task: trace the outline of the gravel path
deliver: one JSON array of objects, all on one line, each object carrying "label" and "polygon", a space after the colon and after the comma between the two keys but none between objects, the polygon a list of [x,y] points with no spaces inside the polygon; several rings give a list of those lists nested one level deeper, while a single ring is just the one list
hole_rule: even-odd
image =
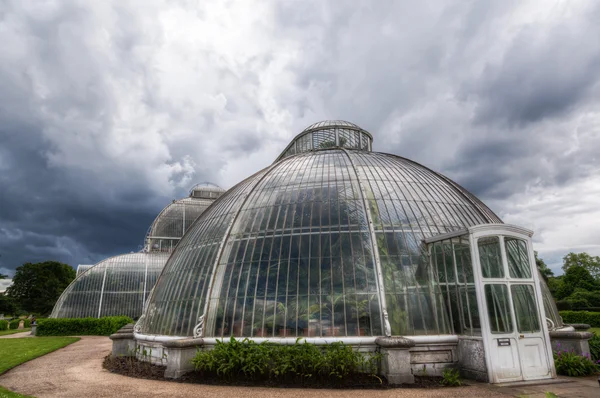
[{"label": "gravel path", "polygon": [[367,397],[372,398],[395,397],[507,397],[507,395],[492,391],[484,386],[476,386],[440,389],[396,389],[379,391],[375,390],[329,390],[226,387],[137,379],[110,373],[102,368],[102,360],[111,351],[111,341],[107,337],[85,336],[80,341],[54,352],[23,364],[0,376],[0,385],[17,392],[41,398],[48,397],[83,397],[87,398],[98,397],[201,397],[205,398],[216,397],[268,398],[273,397],[299,398],[308,397]]}]

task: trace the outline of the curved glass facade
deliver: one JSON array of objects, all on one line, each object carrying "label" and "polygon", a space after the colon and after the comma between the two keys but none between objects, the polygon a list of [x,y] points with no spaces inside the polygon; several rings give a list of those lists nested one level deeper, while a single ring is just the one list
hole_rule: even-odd
[{"label": "curved glass facade", "polygon": [[140,316],[148,294],[154,285],[168,258],[169,254],[165,253],[153,253],[139,252],[112,257],[102,261],[81,274],[67,287],[55,305],[50,317],[61,318],[98,317],[117,315],[125,315],[134,318]]},{"label": "curved glass facade", "polygon": [[[287,156],[234,187],[207,210],[185,235],[168,262],[151,297],[145,319],[140,323],[141,333],[190,337],[202,317],[203,336],[380,336],[388,332],[394,335],[424,335],[449,333],[452,327],[421,239],[479,224],[503,222],[475,197],[452,181],[414,162],[397,156],[338,146],[325,150],[309,151]],[[337,121],[320,126],[326,129]]]}]

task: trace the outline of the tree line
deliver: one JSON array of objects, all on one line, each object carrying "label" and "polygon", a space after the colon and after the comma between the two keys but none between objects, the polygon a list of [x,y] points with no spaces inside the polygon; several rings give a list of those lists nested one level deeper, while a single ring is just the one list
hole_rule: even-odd
[{"label": "tree line", "polygon": [[557,302],[557,307],[561,310],[596,308],[600,308],[600,257],[591,255],[585,252],[579,253],[575,253],[571,252],[564,256],[562,269],[564,273],[559,276],[554,276],[551,270],[547,268],[544,262],[536,256],[536,262],[553,296]]}]

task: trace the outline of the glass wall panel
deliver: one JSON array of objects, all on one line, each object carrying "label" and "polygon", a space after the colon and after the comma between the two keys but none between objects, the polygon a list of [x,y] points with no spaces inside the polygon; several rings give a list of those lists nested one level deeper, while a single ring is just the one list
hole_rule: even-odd
[{"label": "glass wall panel", "polygon": [[512,318],[509,301],[508,290],[507,286],[503,284],[486,284],[484,290],[487,304],[487,308],[490,326],[492,333],[510,333],[513,331]]},{"label": "glass wall panel", "polygon": [[539,332],[541,329],[539,319],[539,315],[534,290],[532,285],[511,285],[511,291],[513,304],[514,306],[518,332],[525,333]]},{"label": "glass wall panel", "polygon": [[510,237],[505,237],[504,240],[509,271],[510,278],[518,278],[520,279],[532,277],[531,268],[527,251],[527,245],[524,240]]},{"label": "glass wall panel", "polygon": [[500,242],[499,237],[487,237],[478,239],[478,243],[479,255],[483,278],[500,278],[504,277],[504,270],[500,250]]}]

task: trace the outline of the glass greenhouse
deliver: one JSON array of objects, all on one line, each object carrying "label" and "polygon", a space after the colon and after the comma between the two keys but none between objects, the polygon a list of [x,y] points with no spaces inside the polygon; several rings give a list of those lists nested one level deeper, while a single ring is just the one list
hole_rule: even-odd
[{"label": "glass greenhouse", "polygon": [[466,376],[495,383],[555,377],[549,334],[566,332],[546,286],[536,270],[530,230],[504,223],[484,203],[452,180],[415,162],[399,156],[372,151],[372,135],[355,124],[343,121],[325,121],[309,126],[292,140],[273,164],[234,186],[213,203],[184,234],[165,266],[133,331],[136,346],[155,353],[141,360],[167,365],[165,376],[178,377],[191,368],[189,360],[200,346],[210,349],[222,337],[235,336],[292,345],[298,337],[318,345],[340,340],[366,350],[385,350],[385,376],[399,382],[414,382],[414,374],[424,370],[440,376],[443,368],[457,365]]},{"label": "glass greenhouse", "polygon": [[[360,127],[344,121],[326,121],[309,126],[291,142],[274,163],[233,187],[199,218],[182,239],[159,278],[147,310],[136,327],[144,335],[221,337],[229,335],[255,337],[425,335],[480,333],[468,239],[466,228],[483,224],[502,224],[501,219],[473,195],[446,177],[410,160],[394,155],[371,152],[372,136]],[[442,243],[427,245],[425,239],[459,231],[463,235]],[[523,240],[508,243],[507,254],[524,256]],[[447,268],[442,269],[439,258],[445,259]]]},{"label": "glass greenhouse", "polygon": [[209,182],[195,185],[190,191],[189,197],[174,201],[162,210],[150,227],[147,234],[145,249],[140,252],[115,256],[93,265],[80,265],[77,270],[77,277],[65,290],[59,298],[51,314],[54,318],[98,317],[116,315],[125,315],[135,318],[140,316],[148,295],[153,287],[169,256],[185,232],[200,215],[225,191],[221,188]]}]

